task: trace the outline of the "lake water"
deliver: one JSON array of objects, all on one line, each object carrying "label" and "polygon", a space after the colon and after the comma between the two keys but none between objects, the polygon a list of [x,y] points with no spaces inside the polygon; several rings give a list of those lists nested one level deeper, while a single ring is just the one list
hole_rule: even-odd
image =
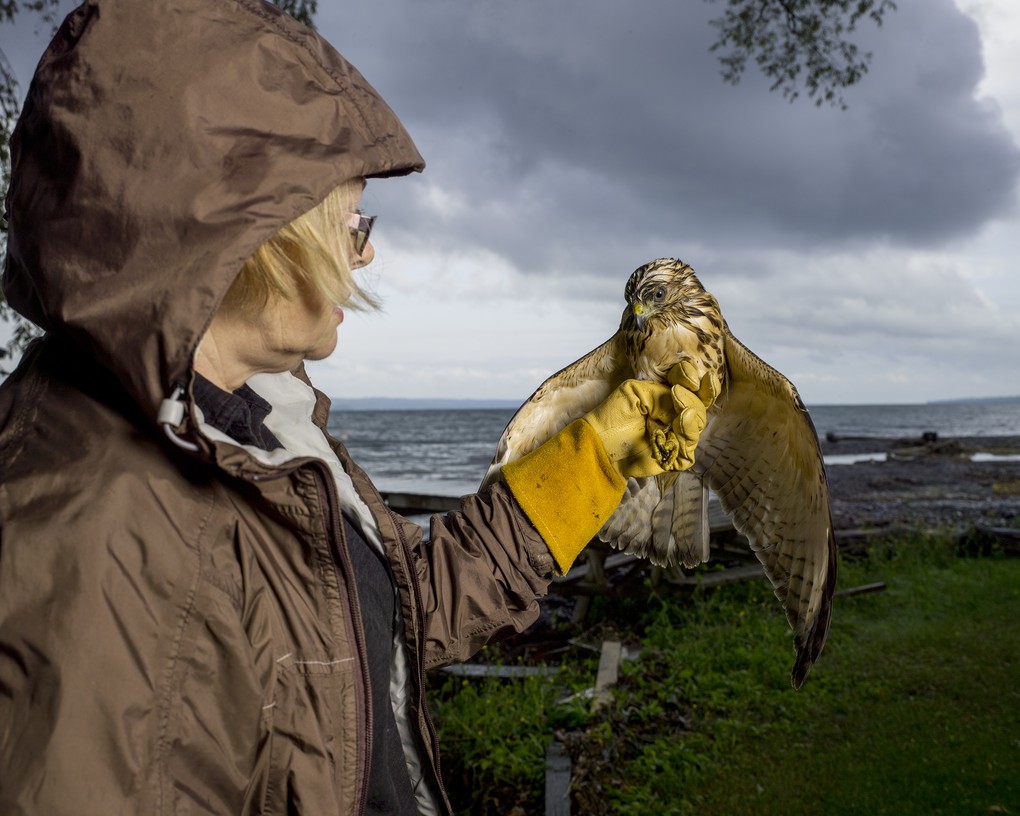
[{"label": "lake water", "polygon": [[1020,434],[1020,402],[986,402],[948,403],[913,405],[816,406],[809,409],[812,418],[820,437],[824,438],[827,433],[842,435],[862,435],[894,438],[919,436],[925,431],[935,431],[941,436],[1008,436]]},{"label": "lake water", "polygon": [[[475,491],[491,460],[498,439],[513,413],[513,409],[334,411],[330,418],[330,431],[345,441],[355,459],[371,476],[381,490],[437,495],[458,496]],[[924,405],[817,406],[809,409],[820,438],[829,433],[848,436],[917,437],[929,430],[944,436],[999,436],[1020,435],[1020,402],[980,402]]]}]

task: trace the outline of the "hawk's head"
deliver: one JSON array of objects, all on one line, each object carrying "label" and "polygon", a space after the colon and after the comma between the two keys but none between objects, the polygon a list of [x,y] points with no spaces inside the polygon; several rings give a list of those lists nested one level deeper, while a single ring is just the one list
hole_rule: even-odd
[{"label": "hawk's head", "polygon": [[621,327],[627,329],[635,329],[640,332],[651,331],[665,324],[690,323],[706,314],[718,314],[718,307],[714,298],[704,290],[691,267],[679,260],[663,258],[644,265],[633,272],[625,288],[625,296],[628,306],[623,315]]}]

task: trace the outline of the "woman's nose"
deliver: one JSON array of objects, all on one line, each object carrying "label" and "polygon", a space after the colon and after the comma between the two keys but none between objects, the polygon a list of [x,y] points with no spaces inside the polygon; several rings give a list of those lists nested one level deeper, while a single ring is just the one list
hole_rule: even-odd
[{"label": "woman's nose", "polygon": [[351,263],[352,268],[360,268],[369,264],[374,258],[375,253],[374,246],[370,240],[365,245],[361,254],[353,256]]}]

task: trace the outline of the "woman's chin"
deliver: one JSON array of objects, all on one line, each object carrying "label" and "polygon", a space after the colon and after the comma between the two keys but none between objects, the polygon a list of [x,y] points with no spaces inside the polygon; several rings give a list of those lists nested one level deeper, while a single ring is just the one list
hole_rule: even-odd
[{"label": "woman's chin", "polygon": [[335,350],[338,344],[338,337],[335,330],[332,335],[326,339],[305,356],[305,360],[314,361],[323,360],[330,356]]}]

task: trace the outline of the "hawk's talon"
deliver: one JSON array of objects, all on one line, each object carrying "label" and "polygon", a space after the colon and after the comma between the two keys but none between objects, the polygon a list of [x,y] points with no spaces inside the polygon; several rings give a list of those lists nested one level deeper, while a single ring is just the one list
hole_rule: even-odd
[{"label": "hawk's talon", "polygon": [[676,434],[671,431],[667,432],[659,429],[652,432],[652,454],[654,459],[663,469],[668,471],[681,469],[680,462],[681,447]]}]

